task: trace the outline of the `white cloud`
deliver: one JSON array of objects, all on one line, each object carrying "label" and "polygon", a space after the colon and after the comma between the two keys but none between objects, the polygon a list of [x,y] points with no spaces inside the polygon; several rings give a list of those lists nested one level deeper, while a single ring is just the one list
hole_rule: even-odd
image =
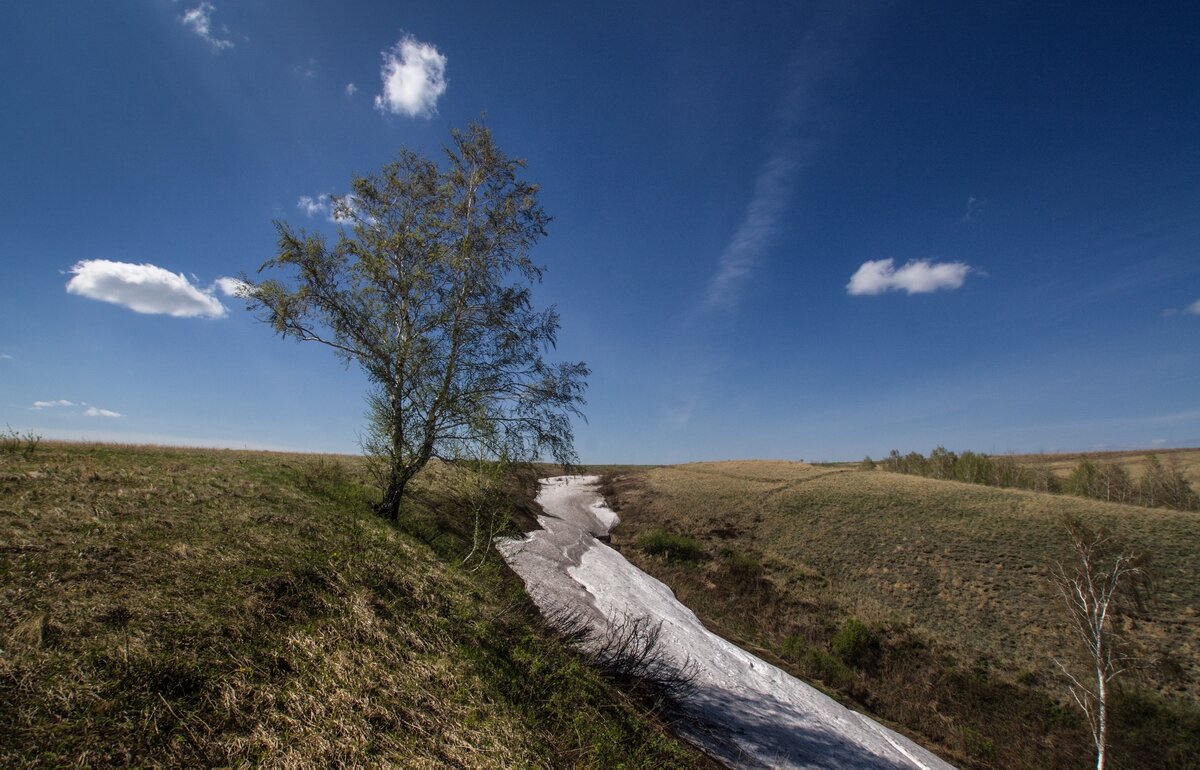
[{"label": "white cloud", "polygon": [[[64,399],[45,401],[35,401],[30,410],[39,410],[75,407],[86,407],[82,415],[88,417],[99,417],[116,418],[124,416],[116,411],[100,408],[90,405],[86,402],[74,402]],[[79,416],[79,412],[70,411],[63,414]]]},{"label": "white cloud", "polygon": [[68,400],[63,400],[44,401],[35,401],[30,408],[32,410],[39,410],[58,407],[65,407],[80,406],[83,404],[77,404]]},{"label": "white cloud", "polygon": [[[296,206],[309,217],[324,216],[327,220],[336,224],[354,224],[354,213],[358,212],[355,197],[351,194],[343,196],[333,196],[327,193],[323,193],[314,198],[310,196],[300,196]],[[352,213],[338,212],[338,201],[342,202],[348,207]]]},{"label": "white cloud", "polygon": [[421,42],[407,34],[391,50],[383,52],[384,63],[381,69],[383,93],[374,97],[375,108],[384,113],[402,114],[411,117],[429,117],[436,113],[436,104],[439,97],[445,92],[447,85],[444,75],[447,59],[433,45]]},{"label": "white cloud", "polygon": [[214,286],[223,294],[226,296],[238,298],[245,298],[249,296],[253,289],[252,285],[238,278],[224,277],[220,277],[214,282]]},{"label": "white cloud", "polygon": [[330,194],[321,194],[316,198],[309,196],[301,196],[297,203],[297,207],[304,212],[309,217],[320,215],[329,216],[330,210]]},{"label": "white cloud", "polygon": [[1200,315],[1200,298],[1185,308],[1184,312],[1190,314],[1196,315]]},{"label": "white cloud", "polygon": [[358,89],[354,83],[348,83],[345,88],[345,95],[352,98]]},{"label": "white cloud", "polygon": [[925,260],[910,261],[896,270],[894,259],[870,260],[862,264],[852,276],[846,288],[850,295],[877,295],[889,291],[904,291],[909,294],[928,293],[943,289],[951,290],[959,288],[972,268],[964,262],[936,263]]},{"label": "white cloud", "polygon": [[71,268],[72,277],[65,287],[69,293],[119,305],[143,314],[164,314],[176,317],[195,317],[218,318],[225,316],[228,310],[217,298],[213,287],[201,289],[184,276],[150,264],[136,264],[97,259],[80,261]]},{"label": "white cloud", "polygon": [[[187,10],[179,17],[180,23],[207,42],[215,53],[234,46],[232,40],[219,37],[214,34],[211,17],[216,8],[211,2],[202,2],[195,7]],[[223,34],[228,34],[228,28],[222,26],[221,30]]]}]

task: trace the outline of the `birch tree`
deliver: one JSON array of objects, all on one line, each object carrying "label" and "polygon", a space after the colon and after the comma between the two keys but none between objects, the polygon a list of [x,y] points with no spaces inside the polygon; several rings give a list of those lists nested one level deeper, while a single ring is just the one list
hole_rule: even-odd
[{"label": "birch tree", "polygon": [[282,336],[327,345],[345,362],[360,365],[371,385],[368,401],[371,428],[363,447],[379,461],[382,492],[379,513],[397,519],[408,483],[433,458],[503,456],[514,461],[550,457],[563,464],[575,461],[571,417],[580,413],[588,368],[582,362],[550,364],[542,356],[555,345],[560,319],[555,309],[535,310],[530,287],[541,280],[542,270],[528,256],[550,220],[538,203],[538,187],[519,178],[524,162],[504,155],[485,126],[473,124],[464,131],[453,131],[441,165],[405,148],[378,173],[353,180],[351,193],[334,200],[333,217],[340,225],[336,243],[276,221],[279,252],[258,270],[280,276],[245,287],[250,306]]},{"label": "birch tree", "polygon": [[1091,529],[1077,518],[1068,517],[1065,522],[1071,554],[1069,561],[1055,563],[1053,581],[1065,603],[1073,636],[1082,643],[1088,667],[1087,672],[1076,672],[1060,658],[1054,661],[1068,680],[1071,697],[1087,718],[1097,758],[1096,770],[1105,770],[1109,733],[1109,703],[1112,681],[1138,661],[1129,655],[1115,625],[1118,616],[1144,608],[1150,585],[1144,557],[1124,547],[1106,532]]}]

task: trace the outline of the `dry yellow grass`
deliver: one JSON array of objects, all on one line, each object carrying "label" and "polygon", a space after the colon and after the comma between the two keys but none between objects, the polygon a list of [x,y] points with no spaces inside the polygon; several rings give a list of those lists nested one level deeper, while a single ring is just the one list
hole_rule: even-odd
[{"label": "dry yellow grass", "polygon": [[28,457],[0,453],[0,767],[412,767],[417,768],[704,767],[708,760],[676,741],[546,629],[515,578],[497,561],[473,573],[454,567],[465,545],[454,528],[456,477],[468,471],[434,466],[417,482],[407,530],[389,525],[367,510],[372,494],[356,458],[251,452],[50,444]]},{"label": "dry yellow grass", "polygon": [[[1065,614],[1048,580],[1053,561],[1068,555],[1062,519],[1069,513],[1112,531],[1135,549],[1150,554],[1155,568],[1156,599],[1149,614],[1129,624],[1129,636],[1163,664],[1146,673],[1144,682],[1178,703],[1200,705],[1200,514],[1111,504],[1075,497],[987,487],[875,471],[774,462],[733,462],[683,465],[616,476],[610,488],[623,520],[613,541],[644,568],[668,582],[691,607],[726,634],[787,659],[787,644],[827,649],[832,632],[848,617],[859,617],[877,629],[904,628],[963,666],[984,665],[998,681],[1035,682],[1052,700],[1062,699],[1051,657],[1067,655],[1075,647],[1064,631]],[[991,766],[983,751],[970,748],[976,737],[933,715],[902,715],[920,704],[880,704],[897,721],[919,725],[970,765]],[[645,555],[637,546],[640,537],[659,530],[696,539],[709,558],[688,566]],[[1055,760],[1032,756],[1009,759],[1017,765]],[[931,690],[917,690],[914,700],[935,698]],[[859,691],[859,698],[885,700]],[[842,693],[853,695],[861,680]]]}]

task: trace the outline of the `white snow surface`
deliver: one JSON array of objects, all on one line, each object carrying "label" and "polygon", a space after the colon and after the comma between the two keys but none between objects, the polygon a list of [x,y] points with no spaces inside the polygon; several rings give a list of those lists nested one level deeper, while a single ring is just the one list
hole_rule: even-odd
[{"label": "white snow surface", "polygon": [[666,585],[635,567],[616,551],[598,540],[619,522],[597,491],[598,476],[562,476],[542,480],[538,500],[546,514],[538,519],[543,528],[521,539],[499,539],[496,547],[524,581],[531,596],[543,612],[574,611],[599,630],[629,618],[647,616],[662,623],[660,639],[663,654],[680,666],[691,665],[695,673],[694,687],[681,706],[688,716],[681,728],[686,737],[731,768],[841,768],[857,770],[952,770],[952,766],[903,736],[842,705],[808,685],[707,630],[691,610],[680,603]]}]

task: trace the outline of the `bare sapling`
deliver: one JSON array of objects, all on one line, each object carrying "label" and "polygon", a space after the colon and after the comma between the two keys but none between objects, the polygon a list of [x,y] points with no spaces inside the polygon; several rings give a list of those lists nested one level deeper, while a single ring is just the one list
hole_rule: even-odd
[{"label": "bare sapling", "polygon": [[1132,614],[1143,609],[1151,586],[1145,556],[1127,547],[1103,530],[1093,530],[1077,518],[1067,517],[1065,521],[1070,551],[1069,559],[1055,564],[1051,579],[1066,604],[1070,628],[1075,638],[1083,643],[1088,670],[1075,672],[1063,659],[1055,658],[1055,663],[1068,680],[1070,696],[1086,717],[1097,756],[1096,770],[1105,770],[1108,749],[1111,684],[1115,678],[1143,662],[1131,654],[1115,623],[1118,617]]}]

